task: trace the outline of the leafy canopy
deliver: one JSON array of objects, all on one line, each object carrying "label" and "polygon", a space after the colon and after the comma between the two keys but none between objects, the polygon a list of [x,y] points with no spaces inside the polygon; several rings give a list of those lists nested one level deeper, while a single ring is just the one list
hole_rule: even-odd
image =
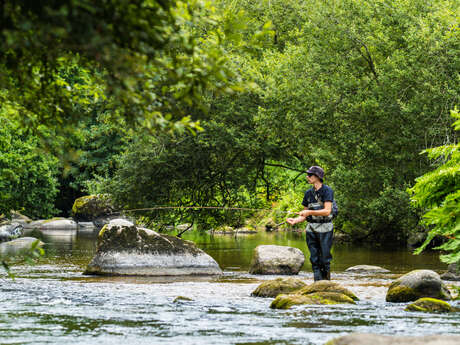
[{"label": "leafy canopy", "polygon": [[207,89],[220,90],[227,89],[231,73],[225,66],[226,58],[216,40],[199,37],[194,30],[198,22],[213,22],[212,4],[198,0],[184,1],[176,0],[95,1],[71,0],[38,2],[23,0],[17,1],[5,0],[0,7],[0,90],[8,90],[8,94],[0,94],[0,102],[12,101],[20,107],[22,124],[34,129],[38,124],[46,124],[57,128],[76,123],[83,118],[90,116],[86,107],[75,107],[75,102],[84,103],[81,99],[75,99],[74,94],[80,92],[77,85],[59,77],[61,69],[68,63],[75,62],[92,77],[93,83],[86,83],[88,97],[97,99],[102,96],[110,100],[112,116],[120,116],[131,124],[160,129],[171,126],[181,128],[195,126],[187,114],[188,106],[199,105],[202,93]]}]

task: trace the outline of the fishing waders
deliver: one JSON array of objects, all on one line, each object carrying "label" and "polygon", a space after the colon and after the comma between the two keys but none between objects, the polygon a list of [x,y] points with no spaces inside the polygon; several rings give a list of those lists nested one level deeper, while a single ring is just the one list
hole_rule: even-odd
[{"label": "fishing waders", "polygon": [[314,281],[325,280],[330,280],[330,263],[332,259],[331,250],[333,238],[333,230],[325,232],[318,232],[312,229],[312,227],[307,227],[306,237],[307,245],[309,249],[310,253],[310,261],[312,266]]}]

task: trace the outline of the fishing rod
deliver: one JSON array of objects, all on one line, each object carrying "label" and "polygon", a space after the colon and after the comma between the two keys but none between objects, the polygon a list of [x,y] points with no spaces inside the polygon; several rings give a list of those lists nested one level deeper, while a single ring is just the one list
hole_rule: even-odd
[{"label": "fishing rod", "polygon": [[[208,209],[229,210],[252,211],[274,211],[271,209],[254,208],[236,207],[211,206],[155,206],[148,208],[141,208],[124,210],[120,210],[110,213],[115,214],[126,212],[145,211],[155,210],[172,209]],[[286,211],[278,210],[277,212],[290,214],[288,213],[295,213],[291,211]]]},{"label": "fishing rod", "polygon": [[[228,210],[251,211],[274,211],[271,209],[254,208],[238,207],[234,207],[212,206],[153,206],[155,207],[123,210],[115,211],[110,214],[119,214],[125,212],[149,211],[154,210],[180,209],[207,209]],[[275,229],[282,225],[286,223],[286,221],[282,222],[269,227],[271,229]],[[290,213],[296,213],[292,211],[277,210],[277,212],[289,214]]]}]

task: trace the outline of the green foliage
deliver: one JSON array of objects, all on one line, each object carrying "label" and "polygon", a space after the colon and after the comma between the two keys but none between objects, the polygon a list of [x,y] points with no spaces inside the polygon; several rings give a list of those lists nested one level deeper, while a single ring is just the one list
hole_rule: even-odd
[{"label": "green foliage", "polygon": [[[310,165],[322,165],[326,171],[326,183],[334,188],[341,212],[335,224],[357,240],[401,243],[416,226],[419,215],[410,205],[406,188],[430,168],[429,159],[418,154],[421,149],[456,142],[456,132],[450,128],[449,109],[459,102],[460,79],[458,73],[460,64],[459,1],[396,0],[390,3],[378,0],[302,1],[247,1],[105,1],[94,3],[68,0],[37,5],[26,1],[6,1],[0,10],[0,101],[2,106],[16,109],[8,119],[33,131],[61,161],[60,191],[56,207],[65,211],[84,190],[94,193],[110,192],[122,208],[139,208],[157,205],[191,205],[240,206],[299,210],[303,191],[308,188],[300,174]],[[175,213],[153,212],[144,216],[165,223],[192,222],[215,226],[225,222],[239,225],[248,214],[199,210]],[[269,215],[276,221],[284,219],[279,211]],[[49,183],[50,199],[55,191]]]},{"label": "green foliage", "polygon": [[[130,132],[123,120],[117,123],[108,120],[108,116],[104,113],[97,114],[95,118],[82,122],[67,139],[67,152],[74,153],[76,159],[64,159],[62,163],[62,172],[59,179],[60,185],[59,194],[57,195],[56,206],[63,215],[67,215],[71,208],[76,198],[86,194],[98,194],[98,180],[108,179],[112,177],[117,167],[116,162],[116,156],[120,154],[126,147],[130,136]],[[95,112],[99,111],[95,108]]]},{"label": "green foliage", "polygon": [[[447,263],[453,263],[460,262],[460,143],[446,145],[423,151],[428,154],[429,158],[438,163],[438,167],[434,170],[427,173],[416,180],[416,184],[410,190],[412,196],[412,200],[416,206],[423,208],[426,212],[423,217],[423,224],[430,229],[429,235],[423,245],[417,249],[416,253],[420,253],[431,241],[436,236],[444,236],[448,241],[436,248],[448,253],[441,256],[441,260]],[[454,124],[455,130],[460,130],[460,115],[457,109],[451,112],[453,117],[457,119]]]},{"label": "green foliage", "polygon": [[0,214],[9,214],[11,210],[16,210],[30,217],[50,217],[54,212],[54,198],[57,192],[57,173],[58,163],[56,159],[45,152],[40,147],[39,138],[28,135],[17,122],[10,119],[17,116],[17,109],[9,104],[1,104],[0,109]]},{"label": "green foliage", "polygon": [[[68,126],[88,117],[88,110],[83,106],[102,97],[110,102],[112,111],[109,115],[115,119],[121,117],[131,124],[156,129],[174,128],[179,129],[198,127],[188,116],[187,106],[199,105],[204,90],[231,90],[236,84],[229,85],[226,80],[233,75],[225,66],[226,58],[217,41],[197,36],[194,28],[203,22],[215,23],[211,3],[199,0],[183,1],[158,0],[138,1],[106,1],[94,2],[66,0],[56,2],[36,3],[28,1],[3,1],[0,14],[0,90],[7,89],[9,98],[21,107],[22,123],[30,128],[42,123],[57,128]],[[71,82],[62,76],[62,70],[70,62],[74,62],[92,78],[92,83]],[[76,95],[83,91],[88,95],[85,99]],[[85,85],[85,90],[80,89],[80,85]]]},{"label": "green foliage", "polygon": [[[341,209],[338,225],[347,223],[355,238],[401,243],[417,222],[418,216],[409,206],[409,198],[405,191],[415,178],[427,170],[429,161],[417,154],[421,148],[441,144],[447,138],[455,138],[455,133],[448,129],[449,117],[447,105],[457,103],[460,85],[458,75],[459,58],[458,1],[429,2],[400,0],[390,4],[376,1],[344,0],[332,3],[320,1],[290,2],[289,6],[300,8],[298,18],[306,18],[290,28],[290,37],[296,36],[281,49],[275,46],[264,50],[260,59],[247,60],[247,72],[260,86],[253,100],[257,106],[255,117],[257,140],[264,140],[268,161],[276,161],[295,168],[304,168],[314,164],[324,166],[327,172],[326,182],[334,187]],[[269,2],[257,2],[266,6],[264,13],[269,13]],[[261,18],[259,26],[266,17]]]},{"label": "green foliage", "polygon": [[[206,205],[255,204],[293,209],[301,208],[291,196],[297,193],[299,201],[307,186],[303,183],[292,189],[302,171],[314,164],[323,166],[326,171],[326,183],[334,188],[341,211],[336,224],[355,239],[379,242],[401,243],[416,226],[419,214],[411,208],[406,188],[429,168],[429,161],[418,153],[420,149],[441,144],[448,138],[455,138],[455,132],[449,129],[448,105],[458,103],[460,51],[458,24],[458,2],[449,0],[435,2],[399,0],[390,4],[379,1],[349,0],[331,2],[317,1],[236,1],[220,0],[209,13],[211,20],[193,26],[193,33],[202,38],[199,45],[205,47],[212,41],[216,41],[226,54],[229,68],[238,71],[244,81],[256,82],[235,96],[205,92],[204,97],[209,112],[204,112],[197,107],[189,108],[193,118],[200,118],[205,132],[194,137],[184,134],[166,137],[158,136],[153,140],[132,146],[120,162],[121,169],[110,184],[110,191],[117,194],[117,201],[127,206],[160,204]],[[211,215],[208,224],[226,219]],[[273,213],[276,221],[283,217]]]},{"label": "green foliage", "polygon": [[[138,138],[133,143],[121,157],[118,168],[113,179],[107,181],[104,192],[109,192],[114,197],[114,201],[125,208],[146,208],[161,205],[188,206],[229,206],[258,207],[258,200],[254,196],[253,191],[256,186],[257,161],[252,158],[252,152],[246,148],[247,142],[240,136],[233,132],[233,128],[227,128],[222,124],[208,123],[203,131],[195,135],[187,134],[178,137],[168,135]],[[161,220],[167,224],[190,221],[206,224],[207,227],[220,225],[224,221],[235,225],[242,224],[241,214],[237,212],[206,210],[168,211],[159,210],[141,214],[147,219]]]}]

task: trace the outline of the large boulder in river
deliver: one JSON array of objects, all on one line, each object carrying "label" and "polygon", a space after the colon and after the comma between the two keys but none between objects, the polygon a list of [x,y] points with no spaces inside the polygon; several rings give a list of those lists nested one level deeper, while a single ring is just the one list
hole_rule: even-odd
[{"label": "large boulder in river", "polygon": [[99,234],[96,254],[87,267],[85,274],[108,275],[151,276],[205,275],[218,275],[222,273],[216,261],[211,257],[195,246],[193,242],[182,240],[176,237],[163,235],[149,229],[137,227],[128,223],[123,224],[124,219],[111,222],[103,227]]},{"label": "large boulder in river", "polygon": [[268,245],[261,245],[255,248],[254,254],[249,271],[250,274],[282,275],[293,275],[298,274],[305,261],[305,257],[302,251],[296,248],[286,246]]},{"label": "large boulder in river", "polygon": [[367,345],[371,344],[376,345],[456,345],[460,344],[460,335],[434,335],[414,337],[400,336],[393,336],[373,334],[357,333],[353,333],[347,335],[332,339],[324,345]]},{"label": "large boulder in river", "polygon": [[262,283],[252,292],[251,296],[262,297],[275,297],[280,294],[286,294],[291,293],[304,287],[307,285],[305,282],[297,278],[293,278],[279,278],[272,280],[266,281]]},{"label": "large boulder in river", "polygon": [[24,229],[23,225],[20,224],[15,222],[16,223],[5,224],[1,226],[0,227],[0,242],[6,242],[21,237],[24,233]]},{"label": "large boulder in river", "polygon": [[451,296],[450,292],[442,281],[440,277],[436,272],[429,270],[414,270],[400,277],[391,284],[387,292],[386,301],[391,302],[408,302],[416,300],[423,297],[430,297],[445,300],[450,300]]},{"label": "large boulder in river", "polygon": [[72,214],[75,219],[80,222],[80,221],[85,222],[94,221],[100,218],[105,218],[113,213],[115,209],[109,196],[104,194],[98,194],[96,195],[90,195],[77,198],[74,202],[72,209]]},{"label": "large boulder in river", "polygon": [[445,273],[441,275],[441,279],[445,280],[454,281],[460,281],[460,265],[456,263],[455,263],[448,265],[448,271]]},{"label": "large boulder in river", "polygon": [[5,256],[11,257],[9,256],[19,255],[30,250],[33,244],[38,241],[37,245],[41,247],[44,243],[37,239],[32,237],[23,237],[21,238],[14,239],[8,242],[0,243],[0,256]]}]

